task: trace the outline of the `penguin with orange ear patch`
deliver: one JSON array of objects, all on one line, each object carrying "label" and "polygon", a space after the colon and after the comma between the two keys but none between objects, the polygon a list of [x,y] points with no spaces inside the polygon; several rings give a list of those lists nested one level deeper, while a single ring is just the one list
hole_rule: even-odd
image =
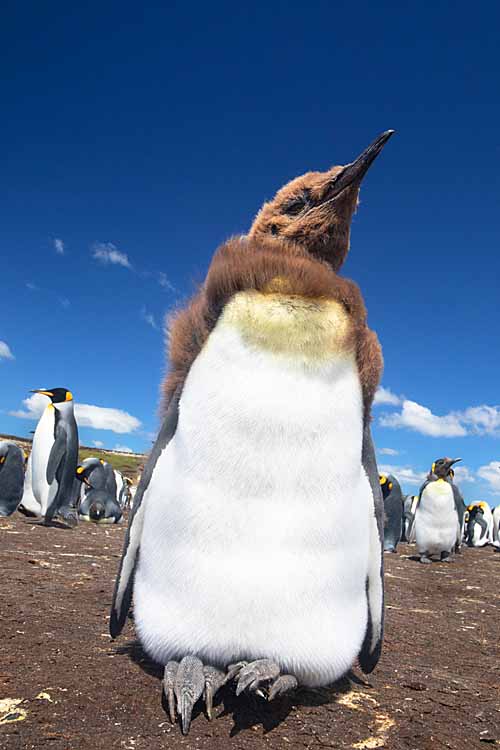
[{"label": "penguin with orange ear patch", "polygon": [[381,473],[379,480],[381,486],[384,505],[384,552],[397,552],[397,546],[401,539],[403,528],[403,507],[404,503],[401,488],[397,479],[392,474],[386,475]]},{"label": "penguin with orange ear patch", "polygon": [[[144,648],[152,658],[165,665],[164,688],[172,721],[179,712],[183,732],[188,733],[194,704],[203,696],[210,719],[214,694],[227,680],[235,680],[237,693],[250,692],[271,700],[298,686],[325,686],[337,680],[358,660],[365,673],[373,670],[381,652],[383,628],[383,505],[370,427],[370,409],[383,365],[377,337],[367,326],[365,308],[357,285],[336,275],[348,251],[350,223],[362,178],[391,135],[388,130],[348,166],[302,176],[285,187],[259,213],[248,236],[232,239],[216,251],[201,291],[169,325],[170,371],[163,388],[166,405],[162,428],[144,470],[134,502],[112,606],[110,628],[113,638],[123,629],[133,592],[135,629]],[[338,525],[347,498],[357,523]]]}]

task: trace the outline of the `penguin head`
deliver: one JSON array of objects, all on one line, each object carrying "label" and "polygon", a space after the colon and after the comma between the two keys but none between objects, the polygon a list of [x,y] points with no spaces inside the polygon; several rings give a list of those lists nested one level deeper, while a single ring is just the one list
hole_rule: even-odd
[{"label": "penguin head", "polygon": [[75,474],[78,479],[90,488],[97,489],[104,485],[105,481],[105,475],[102,471],[107,464],[101,459],[94,457],[90,457],[83,460],[81,464],[77,466]]},{"label": "penguin head", "polygon": [[449,477],[453,478],[454,473],[451,467],[456,463],[462,460],[461,458],[457,458],[453,459],[446,457],[444,458],[440,458],[433,462],[431,469],[431,474],[435,475],[437,478],[442,479]]},{"label": "penguin head", "polygon": [[32,393],[36,393],[47,396],[51,399],[52,404],[59,404],[67,402],[71,402],[73,400],[73,396],[71,392],[65,388],[57,387],[56,388],[46,389],[36,389],[31,391]]},{"label": "penguin head", "polygon": [[393,488],[393,483],[388,475],[381,474],[379,477],[379,481],[382,491],[383,498],[386,499],[392,490]]},{"label": "penguin head", "polygon": [[388,130],[380,135],[356,160],[345,166],[336,166],[325,172],[309,172],[293,180],[280,189],[274,198],[263,205],[251,227],[249,236],[272,235],[300,246],[317,259],[328,262],[335,272],[341,267],[349,249],[350,223],[357,206],[360,186],[364,176],[394,131]]}]

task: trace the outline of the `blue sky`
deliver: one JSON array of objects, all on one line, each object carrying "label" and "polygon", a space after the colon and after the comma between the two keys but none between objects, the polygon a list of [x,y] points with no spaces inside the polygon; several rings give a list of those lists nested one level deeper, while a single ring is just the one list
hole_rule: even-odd
[{"label": "blue sky", "polygon": [[395,3],[259,2],[243,7],[234,3],[176,4],[87,3],[83,6],[7,3],[2,8],[2,171],[0,370],[0,431],[27,435],[36,423],[12,412],[30,414],[29,388],[63,385],[73,390],[80,409],[82,443],[147,449],[157,427],[158,388],[165,368],[162,322],[165,313],[182,304],[203,277],[214,249],[231,234],[245,232],[261,203],[294,175],[350,161],[383,129],[398,130],[366,178],[353,225],[351,251],[342,273],[359,283],[367,303],[370,325],[378,332],[385,353],[384,387],[394,395],[374,408],[374,434],[383,466],[393,467],[407,491],[414,491],[433,459],[445,454],[464,457],[461,484],[466,498],[499,501],[500,418],[498,329],[500,116],[497,34],[500,13],[498,3],[439,2],[411,7]]}]

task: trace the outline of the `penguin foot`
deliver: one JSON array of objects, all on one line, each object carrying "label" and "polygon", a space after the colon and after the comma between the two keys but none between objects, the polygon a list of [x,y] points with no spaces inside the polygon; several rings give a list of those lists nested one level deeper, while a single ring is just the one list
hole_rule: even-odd
[{"label": "penguin foot", "polygon": [[250,692],[272,701],[277,697],[298,688],[298,683],[296,679],[293,675],[281,675],[279,667],[276,663],[271,660],[265,659],[260,659],[249,663],[241,662],[236,665],[229,665],[227,679],[237,678],[236,694],[239,695],[244,691]]},{"label": "penguin foot", "polygon": [[194,656],[185,656],[180,663],[170,660],[164,668],[163,689],[167,700],[170,720],[175,724],[177,713],[180,713],[182,733],[187,736],[191,725],[192,713],[195,704],[203,695],[205,701],[207,716],[210,721],[213,717],[213,698],[220,687],[225,683],[227,678],[224,672],[210,666],[204,666],[200,659]]},{"label": "penguin foot", "polygon": [[427,564],[433,563],[432,562],[431,558],[424,554],[420,556],[420,563]]},{"label": "penguin foot", "polygon": [[447,563],[451,563],[452,561],[452,557],[451,559],[450,553],[446,552],[442,552],[440,558],[441,562]]}]

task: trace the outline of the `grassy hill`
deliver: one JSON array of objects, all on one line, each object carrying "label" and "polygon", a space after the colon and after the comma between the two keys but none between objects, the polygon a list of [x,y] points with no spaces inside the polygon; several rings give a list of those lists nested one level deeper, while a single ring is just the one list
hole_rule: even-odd
[{"label": "grassy hill", "polygon": [[[127,453],[113,450],[99,449],[94,447],[80,446],[79,459],[81,461],[86,458],[92,456],[103,459],[111,464],[113,468],[120,471],[135,482],[137,476],[147,457],[145,454]],[[13,435],[0,435],[0,440],[8,440],[19,444],[28,454],[31,450],[32,439],[24,437],[20,437]]]}]

